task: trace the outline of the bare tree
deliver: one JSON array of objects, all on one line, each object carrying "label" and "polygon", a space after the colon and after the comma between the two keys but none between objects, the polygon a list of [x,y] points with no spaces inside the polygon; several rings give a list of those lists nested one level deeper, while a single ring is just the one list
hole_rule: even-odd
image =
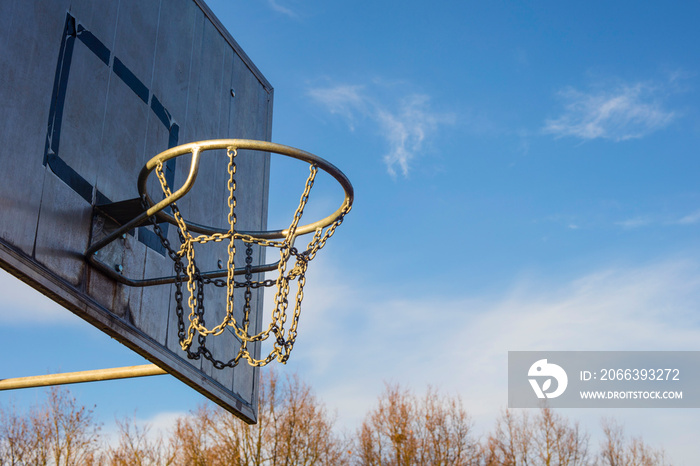
[{"label": "bare tree", "polygon": [[29,464],[32,457],[33,445],[33,438],[30,425],[26,417],[18,413],[15,406],[12,405],[6,408],[0,407],[0,464],[7,465],[18,465]]},{"label": "bare tree", "polygon": [[252,465],[393,465],[549,466],[553,465],[570,466],[604,465],[611,466],[667,466],[664,450],[652,448],[640,438],[627,438],[621,425],[612,420],[603,419],[603,438],[599,451],[589,453],[589,436],[578,425],[548,408],[541,409],[534,414],[504,410],[498,418],[493,431],[481,443],[473,440],[472,425],[459,397],[444,397],[432,388],[422,398],[395,385],[387,385],[375,408],[368,412],[352,443],[334,432],[334,419],[308,386],[295,376],[279,377],[269,370],[261,381],[258,424],[249,426],[222,409],[208,404],[177,420],[165,442],[161,435],[150,435],[150,426],[140,426],[130,418],[118,422],[119,436],[117,446],[104,445],[100,451],[100,425],[94,421],[93,410],[78,404],[66,389],[51,388],[44,402],[25,413],[18,412],[14,406],[0,407],[0,465],[88,465],[95,464],[148,466],[153,465],[235,466]]},{"label": "bare tree", "polygon": [[655,449],[646,444],[641,438],[633,438],[628,442],[625,435],[623,427],[613,420],[607,418],[602,420],[602,425],[604,438],[601,444],[601,450],[599,456],[600,464],[610,466],[661,466],[668,465],[665,458],[665,451],[662,449]]},{"label": "bare tree", "polygon": [[188,416],[177,419],[176,424],[170,438],[170,447],[174,454],[173,464],[179,465],[202,466],[207,466],[221,464],[217,460],[212,443],[211,428],[212,421],[211,414],[212,412],[206,405],[199,408]]},{"label": "bare tree", "polygon": [[600,459],[602,463],[611,466],[622,466],[626,465],[626,460],[624,440],[624,433],[622,427],[610,419],[603,419],[602,424],[604,439],[601,445]]},{"label": "bare tree", "polygon": [[79,405],[66,389],[52,387],[49,391],[45,402],[37,406],[27,414],[18,414],[14,407],[0,410],[1,415],[0,426],[0,460],[5,464],[54,465],[58,466],[87,465],[96,464],[100,438],[100,426],[94,420],[93,410]]},{"label": "bare tree", "polygon": [[152,435],[150,431],[151,425],[139,426],[135,420],[126,418],[116,421],[119,432],[118,444],[114,446],[107,446],[103,459],[107,464],[115,466],[146,466],[171,465],[174,460],[174,454],[170,449],[166,449],[161,435]]},{"label": "bare tree", "polygon": [[572,423],[549,408],[542,408],[533,419],[525,410],[519,416],[510,410],[505,410],[497,420],[495,431],[487,438],[484,448],[484,463],[488,465],[499,465],[518,466],[522,465],[563,466],[584,466],[590,464],[588,452],[589,436],[579,428],[578,423]]},{"label": "bare tree", "polygon": [[318,464],[342,464],[346,462],[345,442],[333,432],[335,418],[329,415],[325,407],[316,397],[309,386],[301,381],[296,375],[288,376],[280,381],[275,372],[269,372],[263,383],[266,388],[261,399],[259,422],[261,427],[268,427],[265,437],[258,434],[258,438],[267,439],[267,455],[273,464],[313,465]]},{"label": "bare tree", "polygon": [[42,409],[35,411],[32,417],[35,428],[35,432],[43,437],[43,441],[38,439],[39,448],[43,451],[49,451],[54,465],[83,465],[95,463],[95,454],[98,450],[100,439],[100,426],[94,419],[94,410],[78,404],[76,399],[72,396],[68,390],[60,387],[52,387],[49,392],[47,400]]},{"label": "bare tree", "polygon": [[519,418],[510,410],[506,409],[499,417],[496,422],[495,432],[487,438],[484,450],[485,460],[485,464],[490,465],[494,465],[515,466],[527,464],[531,461],[532,438],[530,434],[531,429],[531,424],[527,412],[523,412]]},{"label": "bare tree", "polygon": [[474,463],[478,456],[478,445],[471,437],[471,422],[459,398],[443,398],[433,389],[429,389],[425,397],[421,399],[397,386],[387,385],[385,392],[378,400],[378,406],[369,413],[359,430],[357,442],[358,446],[357,460],[360,465],[411,465],[420,464],[443,465],[465,465]]},{"label": "bare tree", "polygon": [[249,426],[219,407],[203,406],[186,418],[180,418],[171,437],[171,446],[176,453],[175,464],[210,465],[345,465],[349,459],[345,442],[333,432],[334,420],[315,396],[309,386],[300,381],[295,375],[280,380],[274,371],[268,371],[261,381],[258,424]]},{"label": "bare tree", "polygon": [[540,410],[534,424],[534,449],[538,463],[547,466],[559,465],[564,466],[580,466],[588,464],[588,450],[589,436],[580,430],[578,423],[570,424],[567,419],[555,413],[552,409],[545,407]]},{"label": "bare tree", "polygon": [[463,407],[461,399],[457,397],[451,398],[440,396],[436,390],[429,388],[424,398],[416,400],[418,414],[424,418],[424,422],[418,422],[415,428],[419,443],[419,459],[422,464],[442,464],[446,465],[467,464],[475,460],[478,448],[476,442],[471,440],[472,426],[470,419]]},{"label": "bare tree", "polygon": [[384,394],[379,398],[377,407],[368,414],[360,429],[359,448],[360,464],[369,466],[389,464],[398,466],[411,464],[417,460],[418,441],[413,430],[413,421],[416,415],[413,397],[407,390],[403,390],[398,386],[387,385]]}]

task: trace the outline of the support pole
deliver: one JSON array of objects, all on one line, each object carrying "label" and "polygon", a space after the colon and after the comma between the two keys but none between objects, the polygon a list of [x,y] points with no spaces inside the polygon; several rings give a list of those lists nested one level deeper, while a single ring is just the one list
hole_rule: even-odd
[{"label": "support pole", "polygon": [[166,374],[168,372],[153,364],[147,364],[148,365],[132,366],[65,373],[5,379],[0,380],[0,390],[8,390],[78,383],[107,380],[150,376]]}]

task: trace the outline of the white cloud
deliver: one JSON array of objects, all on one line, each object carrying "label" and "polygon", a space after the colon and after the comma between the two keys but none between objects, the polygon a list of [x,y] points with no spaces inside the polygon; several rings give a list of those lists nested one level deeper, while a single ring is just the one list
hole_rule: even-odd
[{"label": "white cloud", "polygon": [[0,323],[24,324],[34,322],[48,323],[59,322],[65,323],[78,321],[72,313],[45,296],[6,272],[0,269],[0,294],[3,298],[0,308]]},{"label": "white cloud", "polygon": [[387,165],[390,174],[395,175],[394,166],[398,165],[402,174],[406,176],[409,171],[409,164],[416,154],[420,150],[427,135],[432,133],[437,129],[442,117],[430,112],[428,108],[429,97],[422,95],[412,95],[405,99],[396,113],[392,113],[378,108],[376,116],[391,147],[390,152],[384,156],[384,160]]},{"label": "white cloud", "polygon": [[557,118],[545,120],[544,132],[558,137],[570,136],[585,140],[601,138],[619,141],[643,137],[666,126],[676,117],[676,113],[664,109],[662,102],[662,87],[641,83],[619,85],[613,89],[584,92],[571,88],[562,91],[558,94],[565,103],[565,112]]},{"label": "white cloud", "polygon": [[313,99],[322,104],[332,113],[340,116],[346,119],[352,131],[354,131],[355,121],[358,116],[364,116],[372,111],[368,108],[369,100],[366,96],[364,86],[356,85],[338,85],[338,86],[327,88],[318,88],[309,90],[308,93]]},{"label": "white cloud", "polygon": [[679,218],[677,217],[671,218],[671,216],[667,215],[663,217],[659,215],[655,216],[645,215],[634,217],[621,221],[615,222],[616,225],[626,229],[632,229],[650,226],[664,225],[667,226],[683,226],[694,225],[700,222],[700,210],[689,213]]},{"label": "white cloud", "polygon": [[[129,416],[125,419],[118,419],[120,423],[127,421],[131,426],[136,428],[139,432],[143,432],[148,440],[155,443],[160,439],[167,439],[176,423],[177,419],[186,417],[190,414],[186,412],[159,412],[148,418],[137,417],[137,415]],[[105,441],[108,445],[114,447],[118,446],[121,433],[117,421],[105,424],[102,430],[102,434]]]},{"label": "white cloud", "polygon": [[621,221],[614,223],[622,228],[629,229],[633,229],[642,227],[647,226],[653,223],[653,220],[648,216],[640,216],[631,218]]},{"label": "white cloud", "polygon": [[678,220],[677,223],[683,225],[688,225],[695,224],[699,222],[700,222],[700,210],[699,210],[685,216]]},{"label": "white cloud", "polygon": [[277,12],[287,16],[291,18],[297,18],[298,16],[296,12],[289,8],[285,6],[280,4],[277,0],[266,0],[271,9]]},{"label": "white cloud", "polygon": [[142,418],[136,418],[136,424],[140,427],[148,427],[151,432],[165,434],[170,429],[171,429],[177,419],[189,415],[185,412],[161,412],[155,414],[154,417],[141,419]]},{"label": "white cloud", "polygon": [[398,172],[407,177],[411,167],[411,163],[424,148],[426,140],[435,134],[441,124],[451,124],[454,120],[454,116],[435,112],[430,108],[430,98],[426,95],[413,93],[398,99],[395,104],[371,97],[371,89],[360,85],[338,85],[329,87],[311,89],[308,93],[314,100],[326,107],[328,111],[344,118],[352,131],[361,120],[369,120],[376,126],[390,148],[383,158],[389,173],[393,176]]}]

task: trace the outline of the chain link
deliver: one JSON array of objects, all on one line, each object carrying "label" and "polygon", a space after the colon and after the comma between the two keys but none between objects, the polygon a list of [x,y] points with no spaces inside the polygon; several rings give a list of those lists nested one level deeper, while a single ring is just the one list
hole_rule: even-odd
[{"label": "chain link", "polygon": [[[176,314],[178,321],[178,337],[182,348],[190,359],[207,359],[218,369],[235,366],[244,358],[251,366],[263,366],[275,359],[283,363],[288,360],[296,339],[306,278],[305,274],[309,263],[332,235],[350,210],[350,206],[347,202],[336,220],[326,228],[318,228],[304,251],[300,252],[293,246],[298,226],[301,219],[318,171],[318,166],[311,164],[303,192],[284,240],[274,241],[236,233],[236,180],[235,147],[227,150],[228,159],[228,232],[209,235],[192,236],[182,215],[174,203],[170,205],[178,228],[180,247],[175,250],[153,216],[150,223],[174,265]],[[203,277],[196,264],[194,244],[228,241],[227,279],[215,279]],[[250,318],[253,289],[276,287],[270,324],[266,329],[256,333],[250,334]],[[277,248],[280,255],[276,279],[253,280],[252,270],[253,246]],[[205,289],[207,285],[226,289],[226,314],[221,322],[209,329],[205,322]],[[233,358],[226,361],[214,356],[206,344],[207,337],[220,335],[226,328],[230,329],[241,345]],[[239,282],[234,280],[236,239],[245,245],[245,281]],[[269,354],[261,359],[255,358],[248,349],[248,343],[266,341],[272,335],[273,347]],[[236,288],[243,288],[243,315],[239,322],[234,315],[234,292]],[[295,279],[297,283],[292,320],[285,329],[289,304],[290,283]],[[166,181],[162,163],[158,163],[155,172],[166,197],[171,195],[171,190]],[[189,315],[185,317],[183,282],[187,288]],[[193,350],[193,342],[196,334],[198,347]],[[148,207],[144,196],[144,206]]]}]

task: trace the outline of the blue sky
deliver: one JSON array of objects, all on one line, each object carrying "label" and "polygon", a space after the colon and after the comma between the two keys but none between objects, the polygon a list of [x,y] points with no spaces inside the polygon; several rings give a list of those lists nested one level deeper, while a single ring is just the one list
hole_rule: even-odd
[{"label": "blue sky", "polygon": [[[697,3],[625,2],[401,2],[243,1],[209,0],[212,9],[275,88],[273,141],[315,152],[341,168],[355,185],[356,203],[349,217],[311,266],[298,343],[285,371],[297,371],[338,415],[339,425],[354,429],[388,382],[398,382],[421,392],[429,384],[462,397],[480,432],[486,432],[507,402],[506,367],[508,350],[700,350],[700,158],[696,157],[700,135]],[[0,320],[9,333],[5,349],[14,355],[13,367],[33,367],[33,373],[135,364],[141,359],[30,290],[17,292],[18,284],[4,276],[0,287],[9,298],[0,309]],[[133,415],[156,423],[189,410],[204,399],[173,379],[160,377],[71,388],[109,424],[116,415]],[[665,447],[676,464],[690,464],[700,453],[694,434],[700,430],[697,410],[650,410],[613,411],[631,434]],[[283,224],[287,214],[274,201],[286,199],[284,170],[272,168],[270,225]],[[600,417],[612,413],[593,410],[566,411],[596,436]],[[14,398],[20,405],[41,397],[39,389],[0,395],[0,403]],[[313,208],[335,207],[337,199],[321,197]]]}]

